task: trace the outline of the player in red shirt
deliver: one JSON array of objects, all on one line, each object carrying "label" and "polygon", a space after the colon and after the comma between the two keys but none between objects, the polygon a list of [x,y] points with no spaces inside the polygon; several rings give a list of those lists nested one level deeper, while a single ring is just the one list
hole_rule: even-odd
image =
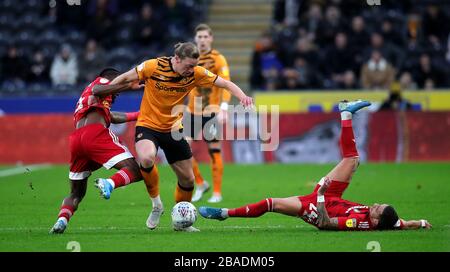
[{"label": "player in red shirt", "polygon": [[[106,180],[114,189],[142,179],[139,167],[132,155],[127,148],[121,144],[117,136],[108,128],[111,123],[121,123],[137,120],[138,112],[131,113],[113,112],[110,111],[111,104],[114,102],[115,96],[111,95],[102,95],[102,93],[93,91],[93,87],[97,85],[106,85],[121,73],[116,70],[111,68],[107,68],[101,72],[99,76],[91,83],[86,87],[77,103],[74,115],[74,123],[76,130],[69,136],[69,143],[71,155],[69,179],[71,184],[71,192],[69,196],[65,198],[59,212],[57,221],[50,231],[50,233],[63,233],[67,226],[68,222],[73,215],[85,195],[87,186],[87,181],[92,172],[98,169],[102,166],[108,169],[114,168],[120,170]],[[135,84],[123,84],[120,88],[127,89],[131,88],[136,89],[141,87]]]},{"label": "player in red shirt", "polygon": [[359,100],[351,102],[344,101],[339,104],[341,115],[341,123],[342,127],[340,139],[340,145],[343,159],[332,171],[322,178],[311,194],[304,196],[296,196],[285,198],[268,198],[257,203],[251,204],[238,208],[232,209],[205,207],[200,207],[199,212],[204,218],[223,220],[229,217],[258,217],[267,212],[274,212],[292,216],[301,217],[304,221],[313,225],[322,230],[374,230],[431,228],[431,224],[424,220],[404,220],[399,218],[394,208],[387,204],[376,204],[369,206],[341,199],[343,193],[350,183],[352,176],[359,164],[358,154],[352,127],[352,115],[357,111],[371,104],[366,101]]}]

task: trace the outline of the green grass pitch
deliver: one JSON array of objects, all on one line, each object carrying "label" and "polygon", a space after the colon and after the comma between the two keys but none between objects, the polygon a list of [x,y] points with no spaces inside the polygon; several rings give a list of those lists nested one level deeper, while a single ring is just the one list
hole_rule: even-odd
[{"label": "green grass pitch", "polygon": [[[427,219],[434,225],[432,230],[368,232],[343,232],[319,231],[297,218],[270,213],[255,219],[232,218],[225,221],[207,220],[200,217],[194,225],[202,231],[198,233],[178,233],[171,229],[170,212],[174,202],[175,175],[168,166],[160,166],[161,194],[166,210],[159,227],[153,231],[146,229],[145,222],[151,206],[143,181],[115,191],[109,201],[101,199],[92,181],[97,177],[109,177],[114,171],[99,170],[91,176],[87,194],[63,235],[49,235],[48,231],[55,221],[62,200],[69,191],[67,164],[0,178],[0,251],[58,251],[67,252],[68,242],[73,241],[79,242],[81,251],[130,251],[183,252],[187,251],[226,252],[347,251],[366,252],[370,241],[379,242],[381,251],[450,251],[450,163],[406,163],[401,164],[361,164],[344,196],[348,200],[370,205],[374,203],[389,203],[395,206],[400,216],[406,219]],[[212,206],[237,207],[269,197],[285,197],[310,193],[316,182],[331,169],[334,165],[287,165],[274,164],[256,166],[226,165],[223,186],[224,202]],[[208,165],[200,165],[205,177],[209,180],[211,175]],[[195,206],[206,205],[210,193]],[[0,172],[10,167],[1,165]]]}]

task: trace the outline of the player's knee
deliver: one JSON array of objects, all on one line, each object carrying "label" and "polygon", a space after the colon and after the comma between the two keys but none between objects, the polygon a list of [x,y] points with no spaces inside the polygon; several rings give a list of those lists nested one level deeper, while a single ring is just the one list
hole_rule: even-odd
[{"label": "player's knee", "polygon": [[141,159],[140,160],[140,167],[147,169],[153,167],[154,165],[154,163],[155,159],[153,158],[143,158]]},{"label": "player's knee", "polygon": [[189,173],[184,173],[179,176],[179,181],[182,186],[184,186],[189,187],[194,185],[195,177],[191,172],[193,171],[189,171]]}]

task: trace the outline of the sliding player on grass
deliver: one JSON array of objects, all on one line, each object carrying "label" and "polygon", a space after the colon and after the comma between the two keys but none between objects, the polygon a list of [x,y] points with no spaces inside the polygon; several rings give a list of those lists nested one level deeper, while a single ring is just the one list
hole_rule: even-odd
[{"label": "sliding player on grass", "polygon": [[[121,144],[117,136],[108,128],[111,123],[121,123],[137,120],[138,112],[131,113],[111,112],[110,108],[115,99],[115,95],[110,95],[104,96],[94,91],[93,88],[98,85],[106,85],[121,73],[116,70],[111,68],[107,68],[101,72],[99,76],[91,83],[86,87],[77,103],[74,115],[74,122],[76,129],[70,136],[69,141],[71,156],[69,177],[71,190],[70,195],[64,199],[58,215],[57,221],[50,231],[53,234],[64,232],[70,219],[73,215],[86,193],[88,178],[92,172],[98,169],[102,166],[108,169],[114,168],[120,170],[108,179],[112,187],[117,188],[142,179],[139,167],[132,155],[125,146]],[[140,87],[139,85],[126,84],[122,84],[121,89],[127,89],[131,88],[136,89]]]},{"label": "sliding player on grass", "polygon": [[341,112],[341,121],[342,129],[340,139],[340,145],[343,159],[333,170],[320,180],[313,193],[305,196],[296,196],[285,198],[268,198],[257,203],[251,204],[238,208],[232,209],[205,207],[200,207],[199,212],[204,218],[223,220],[229,217],[258,217],[267,212],[274,212],[286,215],[298,217],[322,230],[371,230],[408,229],[431,228],[431,224],[424,220],[404,220],[399,218],[394,208],[387,204],[376,204],[368,206],[342,199],[342,195],[350,183],[352,176],[359,164],[358,156],[352,126],[352,115],[360,109],[371,105],[366,101],[356,101],[352,102],[343,102],[338,105]]}]

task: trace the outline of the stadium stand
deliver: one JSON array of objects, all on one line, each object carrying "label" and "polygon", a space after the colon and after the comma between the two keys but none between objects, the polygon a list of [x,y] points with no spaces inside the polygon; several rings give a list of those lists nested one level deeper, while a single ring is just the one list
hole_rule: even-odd
[{"label": "stadium stand", "polygon": [[[21,1],[3,0],[0,4],[0,96],[12,96],[70,94],[78,93],[100,67],[108,65],[124,71],[144,60],[160,54],[170,54],[174,42],[191,39],[193,29],[195,25],[206,20],[207,10],[209,0],[159,0],[147,1],[133,0],[129,1],[107,0],[81,0],[81,5],[70,5],[65,1],[50,1],[28,0]],[[73,61],[71,69],[78,71],[74,80],[65,78],[64,73],[51,73],[53,64],[62,65],[59,57],[63,48],[67,49]]]},{"label": "stadium stand", "polygon": [[286,89],[290,90],[307,89],[387,89],[393,80],[400,80],[405,88],[432,89],[449,87],[450,41],[449,30],[450,2],[442,0],[408,0],[402,1],[382,0],[380,6],[370,6],[367,1],[353,0],[313,0],[309,1],[289,0],[275,0],[273,22],[270,31],[263,33],[257,43],[253,54],[252,65],[251,85],[253,89],[264,90]]}]

